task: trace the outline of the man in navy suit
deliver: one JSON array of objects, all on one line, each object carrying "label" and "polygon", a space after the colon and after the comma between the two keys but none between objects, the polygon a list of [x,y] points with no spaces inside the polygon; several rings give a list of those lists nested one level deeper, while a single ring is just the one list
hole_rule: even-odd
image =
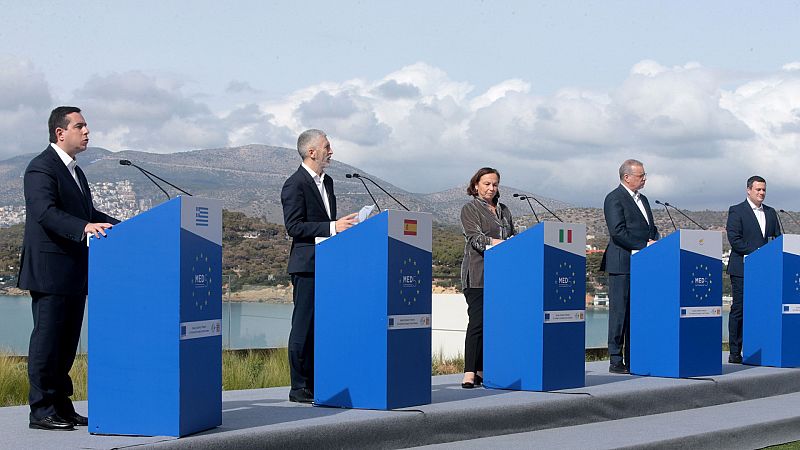
[{"label": "man in navy suit", "polygon": [[744,265],[744,256],[753,252],[765,244],[770,240],[781,235],[778,216],[775,210],[763,203],[766,193],[766,180],[758,175],[750,177],[747,181],[747,198],[742,202],[729,208],[726,226],[728,240],[731,246],[731,251],[727,271],[730,277],[733,300],[729,315],[729,339],[730,347],[729,362],[740,364],[742,360],[741,352],[742,347],[743,299]]},{"label": "man in navy suit", "polygon": [[604,214],[609,233],[609,242],[601,263],[601,270],[608,272],[609,304],[608,352],[610,359],[610,373],[629,373],[630,361],[630,264],[631,252],[641,250],[659,238],[648,199],[639,192],[644,186],[646,181],[646,173],[641,162],[630,158],[619,167],[620,185],[606,196],[604,203]]},{"label": "man in navy suit", "polygon": [[286,180],[281,192],[281,200],[287,234],[293,238],[288,266],[292,281],[294,306],[288,346],[291,383],[289,400],[294,402],[313,403],[314,376],[314,333],[315,247],[316,239],[332,236],[353,226],[357,222],[355,213],[336,220],[336,202],[332,178],[324,173],[324,169],[329,165],[333,152],[326,133],[312,128],[300,134],[297,143],[297,149],[303,161],[295,173]]},{"label": "man in navy suit", "polygon": [[30,429],[71,430],[77,425],[87,426],[89,419],[75,412],[70,397],[73,393],[73,386],[69,374],[77,351],[87,292],[88,252],[86,241],[88,235],[105,236],[105,231],[119,221],[95,209],[86,177],[77,165],[76,155],[87,149],[89,130],[79,108],[64,106],[52,110],[48,123],[51,144],[30,162],[24,174],[24,193],[26,205],[26,220],[18,283],[19,287],[30,291],[34,324],[29,346],[28,369],[29,379]]}]

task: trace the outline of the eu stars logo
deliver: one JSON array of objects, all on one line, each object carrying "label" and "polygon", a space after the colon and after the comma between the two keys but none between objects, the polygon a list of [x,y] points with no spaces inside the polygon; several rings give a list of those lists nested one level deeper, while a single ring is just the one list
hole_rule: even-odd
[{"label": "eu stars logo", "polygon": [[576,278],[576,274],[571,263],[561,262],[555,272],[555,294],[559,300],[565,303],[572,300],[575,293],[575,287],[577,282]]},{"label": "eu stars logo", "polygon": [[691,274],[690,287],[691,285],[691,291],[695,298],[695,299],[700,301],[708,299],[709,295],[711,294],[713,281],[711,273],[708,266],[704,264],[697,264]]},{"label": "eu stars logo", "polygon": [[800,272],[796,272],[795,276],[793,277],[794,279],[795,290],[796,294],[800,294]]},{"label": "eu stars logo", "polygon": [[208,261],[208,257],[201,252],[195,259],[192,269],[192,298],[195,308],[201,311],[208,306],[211,293],[212,268]]},{"label": "eu stars logo", "polygon": [[417,266],[417,262],[412,258],[410,257],[403,260],[399,273],[400,296],[404,303],[408,306],[415,304],[420,294],[421,278],[421,271]]}]

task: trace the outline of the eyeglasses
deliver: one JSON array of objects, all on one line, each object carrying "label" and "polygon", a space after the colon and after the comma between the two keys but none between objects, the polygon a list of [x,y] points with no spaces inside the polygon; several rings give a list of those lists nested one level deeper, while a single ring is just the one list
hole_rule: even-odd
[{"label": "eyeglasses", "polygon": [[640,174],[637,174],[631,173],[625,175],[628,175],[637,177],[642,178],[647,176],[647,174],[648,173],[644,172]]}]

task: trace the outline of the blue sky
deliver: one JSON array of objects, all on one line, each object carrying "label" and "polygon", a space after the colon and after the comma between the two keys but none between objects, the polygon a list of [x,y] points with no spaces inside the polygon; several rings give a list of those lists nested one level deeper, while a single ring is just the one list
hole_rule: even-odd
[{"label": "blue sky", "polygon": [[113,150],[132,149],[167,152],[255,143],[291,146],[298,132],[309,127],[325,128],[334,144],[335,158],[370,171],[409,191],[430,192],[464,183],[478,166],[491,165],[501,170],[504,183],[583,205],[598,205],[616,181],[615,170],[627,156],[642,159],[650,176],[647,194],[696,208],[721,209],[742,197],[744,179],[757,171],[771,182],[767,201],[783,202],[791,210],[800,182],[794,174],[800,140],[800,4],[796,2],[468,2],[189,2],[1,1],[5,25],[0,31],[0,137],[5,143],[0,158],[37,151],[44,144],[46,115],[55,104],[70,103],[83,107],[92,130],[92,144]]}]

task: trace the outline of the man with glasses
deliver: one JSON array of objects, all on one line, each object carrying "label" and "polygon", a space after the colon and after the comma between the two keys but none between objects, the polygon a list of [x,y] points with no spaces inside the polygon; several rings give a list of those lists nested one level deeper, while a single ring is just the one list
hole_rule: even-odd
[{"label": "man with glasses", "polygon": [[601,263],[601,270],[608,273],[609,305],[608,350],[610,360],[609,372],[614,373],[629,373],[630,361],[630,259],[632,250],[641,250],[659,238],[649,203],[646,197],[640,193],[646,182],[646,174],[643,164],[639,161],[629,158],[619,168],[620,185],[606,196],[604,203],[604,214],[609,233],[609,241]]}]

